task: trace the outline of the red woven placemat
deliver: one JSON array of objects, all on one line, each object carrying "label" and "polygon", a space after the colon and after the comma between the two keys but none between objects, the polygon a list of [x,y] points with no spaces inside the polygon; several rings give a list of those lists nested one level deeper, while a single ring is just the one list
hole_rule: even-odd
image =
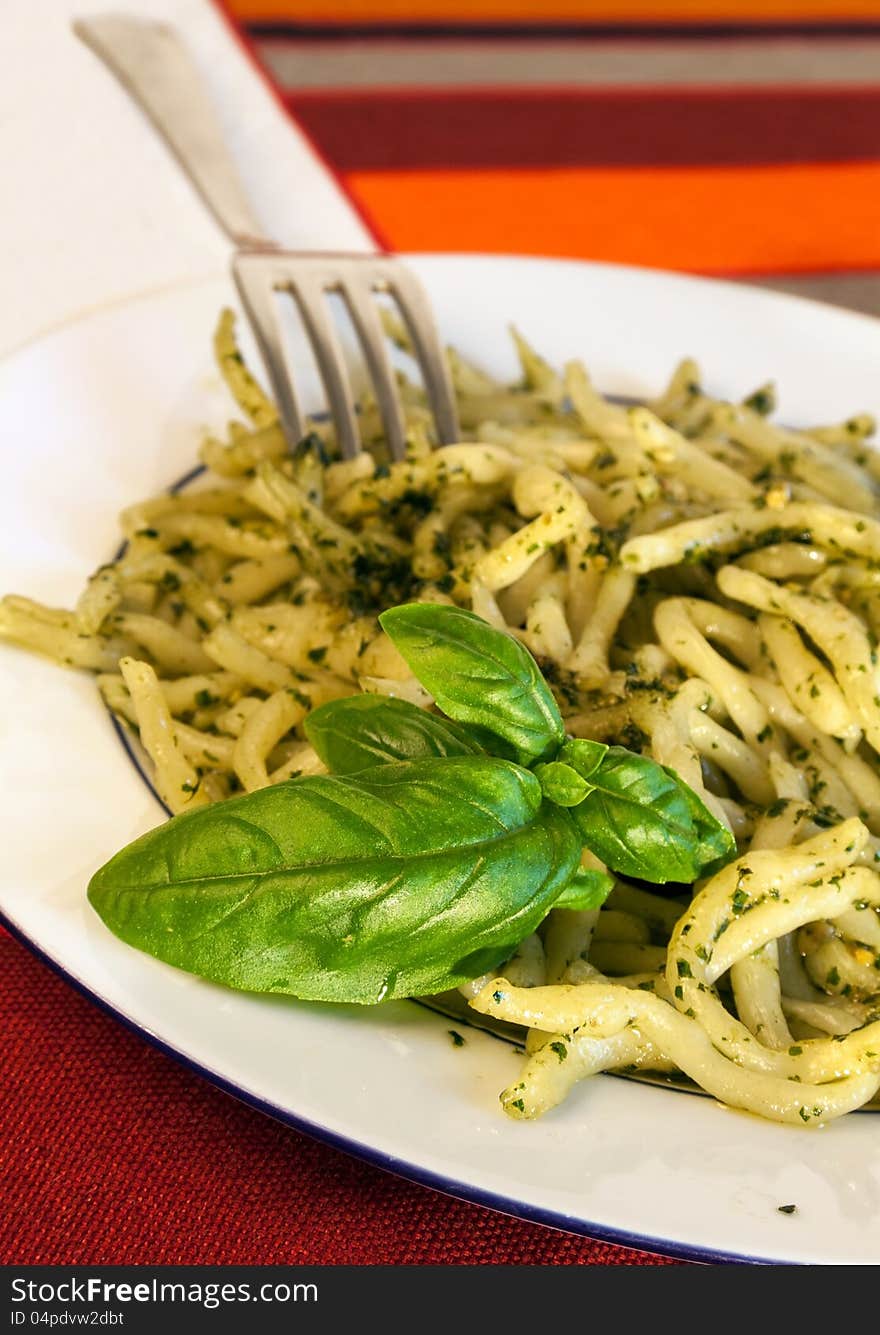
[{"label": "red woven placemat", "polygon": [[388,1174],[273,1121],[209,1085],[102,1013],[4,932],[0,931],[0,1068],[4,1077],[0,1108],[0,1261],[21,1264],[599,1264],[670,1264],[661,1258],[565,1234],[453,1199]]}]

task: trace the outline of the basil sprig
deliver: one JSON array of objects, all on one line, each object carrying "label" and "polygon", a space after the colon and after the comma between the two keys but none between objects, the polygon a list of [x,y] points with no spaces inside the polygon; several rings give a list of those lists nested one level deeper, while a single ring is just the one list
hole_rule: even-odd
[{"label": "basil sprig", "polygon": [[178,967],[235,988],[327,1001],[365,1003],[442,991],[490,970],[508,958],[551,908],[590,909],[599,907],[614,884],[612,875],[579,867],[585,845],[612,870],[655,882],[691,880],[736,851],[731,837],[678,776],[647,758],[602,743],[565,738],[561,715],[536,663],[518,641],[455,607],[413,603],[382,614],[382,626],[451,721],[402,701],[367,695],[334,700],[310,713],[305,732],[332,773],[287,782],[177,816],[122,850],[93,876],[88,898],[109,928],[126,942]]}]

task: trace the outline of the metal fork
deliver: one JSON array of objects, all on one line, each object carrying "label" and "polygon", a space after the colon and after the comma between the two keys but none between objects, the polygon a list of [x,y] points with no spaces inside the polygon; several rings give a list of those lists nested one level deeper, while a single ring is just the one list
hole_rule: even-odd
[{"label": "metal fork", "polygon": [[403,459],[406,445],[404,415],[375,296],[389,293],[401,313],[420,369],[440,444],[459,440],[457,413],[448,365],[427,295],[416,277],[397,257],[382,255],[287,251],[262,234],[224,140],[215,111],[191,57],[174,30],[166,25],[111,14],[74,22],[74,33],[103,60],[152,122],[236,249],[232,262],[233,277],[262,355],[287,441],[292,447],[304,436],[306,428],[283,339],[276,294],[288,293],[296,303],[318,366],[343,458],[353,458],[362,448],[353,391],[327,298],[330,293],[339,294],[347,307],[372,381],[392,458]]}]

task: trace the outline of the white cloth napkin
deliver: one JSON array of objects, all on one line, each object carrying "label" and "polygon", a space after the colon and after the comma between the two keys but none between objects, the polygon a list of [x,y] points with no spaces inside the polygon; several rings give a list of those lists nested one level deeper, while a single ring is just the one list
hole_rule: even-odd
[{"label": "white cloth napkin", "polygon": [[137,295],[224,272],[230,247],[157,135],[100,60],[71,33],[71,21],[109,11],[173,23],[186,41],[210,89],[256,213],[270,234],[295,248],[372,249],[369,234],[332,177],[277,101],[211,0],[4,0],[0,17],[0,161],[3,177],[0,217],[0,356],[91,310]]}]

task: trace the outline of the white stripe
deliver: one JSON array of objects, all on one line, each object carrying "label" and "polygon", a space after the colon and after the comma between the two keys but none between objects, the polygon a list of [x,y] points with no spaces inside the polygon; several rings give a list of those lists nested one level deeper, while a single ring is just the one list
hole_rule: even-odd
[{"label": "white stripe", "polygon": [[880,35],[846,39],[815,40],[789,38],[661,41],[517,40],[506,41],[417,39],[393,41],[297,41],[290,39],[261,39],[257,49],[277,81],[286,88],[456,87],[469,86],[690,86],[803,84],[808,85],[877,85],[880,81]]}]

